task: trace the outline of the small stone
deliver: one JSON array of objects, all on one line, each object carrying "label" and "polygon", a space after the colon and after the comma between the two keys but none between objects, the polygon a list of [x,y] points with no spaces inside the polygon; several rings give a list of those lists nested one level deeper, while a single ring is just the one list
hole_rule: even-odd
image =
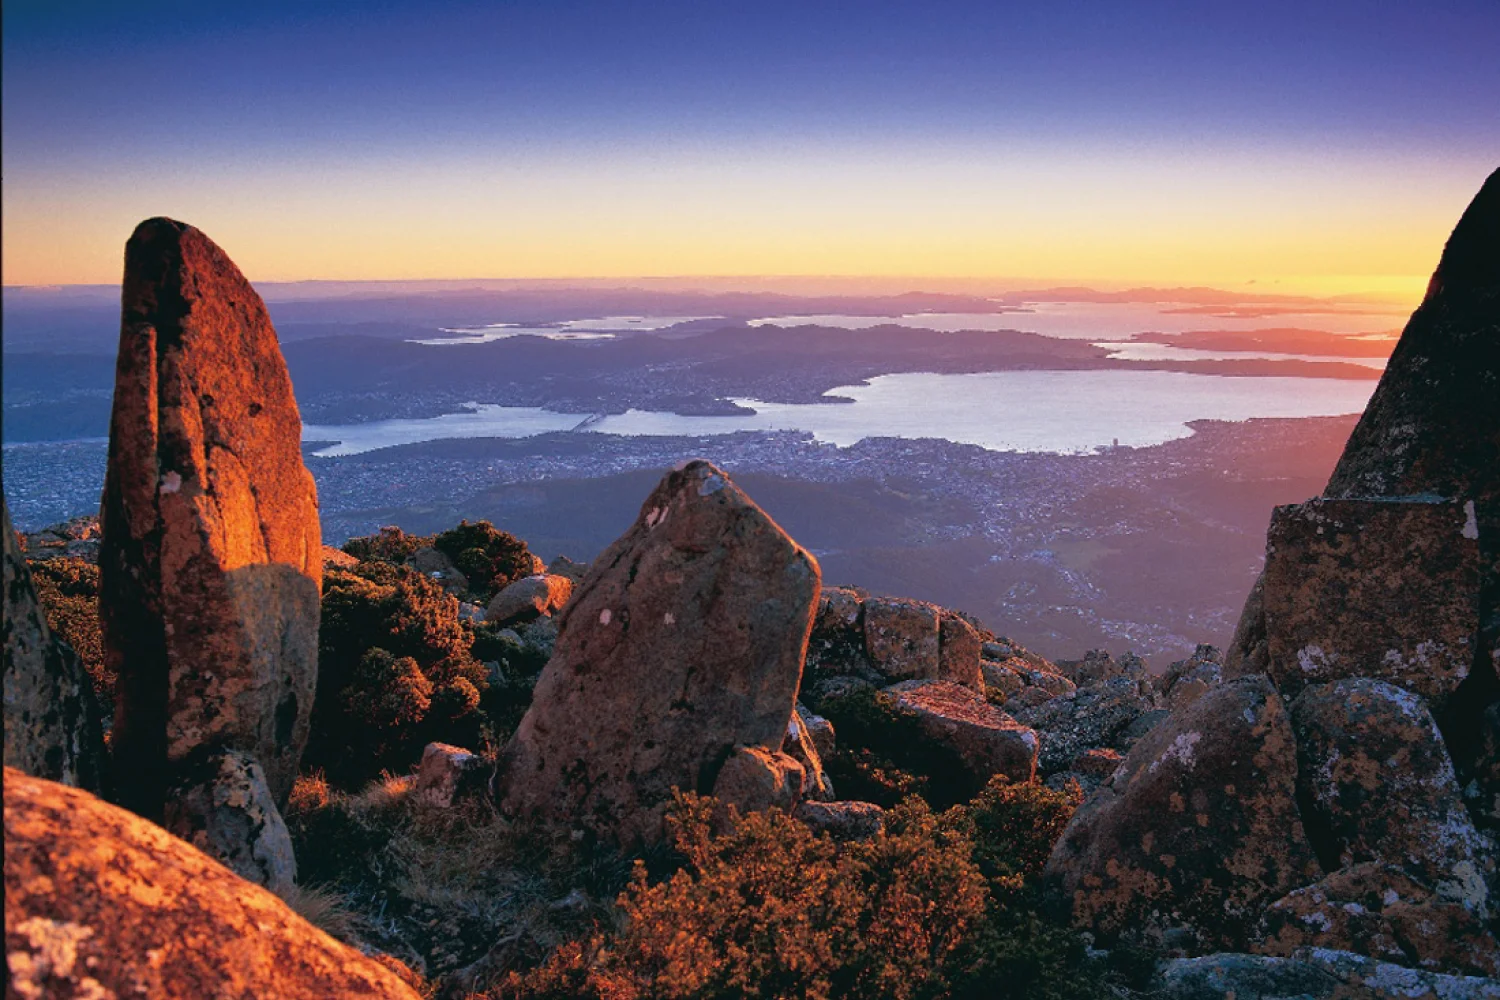
[{"label": "small stone", "polygon": [[466,794],[482,794],[487,788],[492,769],[482,757],[463,748],[443,743],[435,742],[426,744],[412,789],[413,798],[422,804],[437,808],[448,808]]},{"label": "small stone", "polygon": [[793,815],[816,833],[825,832],[835,840],[868,840],[880,835],[885,829],[884,810],[876,804],[856,801],[833,801],[829,802],[805,802],[798,806]]}]

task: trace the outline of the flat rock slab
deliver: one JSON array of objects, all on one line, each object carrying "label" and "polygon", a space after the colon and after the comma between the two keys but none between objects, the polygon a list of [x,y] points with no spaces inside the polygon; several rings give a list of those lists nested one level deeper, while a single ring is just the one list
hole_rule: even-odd
[{"label": "flat rock slab", "polygon": [[315,486],[301,456],[301,419],[276,334],[262,301],[228,256],[199,230],[167,218],[141,223],[127,244],[121,331],[102,512],[100,603],[105,657],[120,677],[112,741],[120,801],[150,817],[159,816],[171,770],[192,756],[226,748],[247,751],[260,763],[277,802],[289,794],[305,744],[316,678],[323,553]]},{"label": "flat rock slab", "polygon": [[1384,679],[1415,692],[1439,707],[1468,674],[1474,660],[1479,624],[1480,549],[1472,501],[1389,501],[1324,499],[1275,508],[1268,535],[1263,600],[1270,673],[1281,691],[1290,695],[1307,685],[1360,676]]},{"label": "flat rock slab", "polygon": [[1500,983],[1488,978],[1451,976],[1415,970],[1349,953],[1317,948],[1305,948],[1286,958],[1232,953],[1222,953],[1166,962],[1161,971],[1161,981],[1150,995],[1161,1000],[1327,1000],[1500,1000]]},{"label": "flat rock slab", "polygon": [[333,997],[417,1000],[417,994],[391,971],[312,926],[272,893],[247,881],[154,824],[75,789],[28,777],[8,767],[4,773],[5,915],[8,997],[275,997],[287,1000],[323,1000]]},{"label": "flat rock slab", "polygon": [[1188,929],[1202,948],[1244,947],[1264,906],[1321,874],[1302,828],[1296,804],[1297,759],[1290,720],[1283,703],[1264,676],[1234,681],[1213,689],[1140,740],[1108,781],[1076,811],[1047,864],[1047,879],[1069,905],[1074,923],[1112,941],[1122,931],[1150,926]]},{"label": "flat rock slab", "polygon": [[554,654],[538,680],[534,700],[502,758],[502,804],[511,814],[585,828],[622,845],[659,842],[673,787],[707,794],[735,746],[780,750],[793,710],[821,583],[817,564],[714,465],[697,460],[668,474],[647,499],[635,524],[594,562],[561,615]]},{"label": "flat rock slab", "polygon": [[923,732],[934,741],[954,751],[974,776],[981,781],[999,773],[1015,783],[1033,780],[1037,772],[1038,735],[970,689],[952,681],[938,680],[911,680],[886,688],[899,707],[913,713]]}]

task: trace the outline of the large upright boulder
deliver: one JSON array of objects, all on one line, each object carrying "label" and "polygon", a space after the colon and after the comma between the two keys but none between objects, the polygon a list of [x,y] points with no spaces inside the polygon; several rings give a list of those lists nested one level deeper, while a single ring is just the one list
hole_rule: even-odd
[{"label": "large upright boulder", "polygon": [[80,791],[4,769],[5,932],[9,998],[191,997],[368,998],[416,1000],[417,993],[381,964],[340,943],[308,923],[267,890],[243,880],[206,855],[153,824]]},{"label": "large upright boulder", "polygon": [[714,465],[695,460],[669,473],[647,499],[635,524],[595,561],[560,616],[555,652],[538,680],[532,705],[502,756],[501,797],[504,808],[514,815],[582,827],[623,845],[658,842],[664,834],[662,819],[673,788],[706,793],[713,789],[720,769],[737,747],[780,752],[795,703],[806,647],[819,597],[818,564]]},{"label": "large upright boulder", "polygon": [[263,768],[270,790],[279,802],[290,792],[306,737],[315,684],[322,552],[315,487],[300,454],[301,421],[277,338],[261,299],[227,256],[200,231],[160,217],[141,223],[127,244],[122,302],[122,324],[102,514],[101,619],[107,664],[120,675],[113,740],[120,801],[149,817],[160,817],[167,787],[190,760],[228,749],[246,752]]},{"label": "large upright boulder", "polygon": [[106,774],[100,710],[92,680],[70,646],[51,633],[32,584],[30,571],[17,540],[6,504],[0,503],[3,536],[4,763],[28,774],[99,792]]}]

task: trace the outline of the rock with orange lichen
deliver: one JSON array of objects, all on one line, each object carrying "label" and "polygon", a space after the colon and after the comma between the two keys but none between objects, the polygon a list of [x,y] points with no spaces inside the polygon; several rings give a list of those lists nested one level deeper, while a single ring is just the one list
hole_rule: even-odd
[{"label": "rock with orange lichen", "polygon": [[1289,699],[1305,686],[1352,677],[1377,677],[1416,692],[1440,708],[1470,673],[1479,636],[1481,559],[1474,501],[1321,499],[1275,508],[1268,532],[1263,597],[1271,678]]},{"label": "rock with orange lichen", "polygon": [[1460,903],[1483,916],[1490,909],[1486,881],[1494,873],[1494,858],[1465,809],[1449,754],[1436,724],[1423,699],[1406,690],[1378,680],[1356,679],[1308,688],[1290,706],[1299,749],[1299,775],[1305,818],[1316,832],[1319,855],[1337,859],[1341,867],[1364,861],[1379,861],[1404,868],[1434,886],[1441,897]]},{"label": "rock with orange lichen", "polygon": [[140,224],[126,245],[121,331],[102,512],[100,607],[106,663],[120,677],[112,744],[120,802],[151,818],[159,817],[176,769],[194,756],[233,748],[257,760],[278,803],[289,793],[307,736],[317,668],[320,581],[324,562],[315,487],[301,455],[301,423],[287,368],[263,302],[227,255],[199,230],[159,217]]},{"label": "rock with orange lichen", "polygon": [[1215,688],[1140,739],[1108,781],[1076,811],[1047,864],[1048,883],[1060,894],[1076,926],[1093,930],[1108,942],[1124,931],[1186,929],[1200,948],[1241,948],[1249,938],[1265,905],[1321,874],[1296,810],[1296,754],[1290,720],[1281,700],[1265,677],[1244,678]]},{"label": "rock with orange lichen", "polygon": [[230,997],[324,1000],[331,997],[417,1000],[418,994],[386,967],[337,942],[295,914],[275,895],[238,877],[196,849],[140,818],[81,791],[4,769],[5,917],[8,996],[28,1000],[56,997],[95,998],[147,996],[164,1000]]},{"label": "rock with orange lichen", "polygon": [[647,499],[635,524],[595,561],[559,616],[555,651],[536,684],[533,702],[502,755],[498,784],[503,807],[512,815],[592,830],[606,840],[626,845],[660,842],[673,789],[707,793],[736,745],[780,752],[793,712],[819,593],[818,564],[716,466],[695,460],[670,472]]},{"label": "rock with orange lichen", "polygon": [[1335,872],[1314,884],[1294,891],[1266,908],[1252,948],[1256,953],[1287,956],[1304,947],[1337,949],[1399,964],[1414,964],[1433,971],[1464,975],[1500,976],[1500,946],[1479,917],[1460,903],[1442,900],[1432,889],[1393,866],[1366,861]]}]

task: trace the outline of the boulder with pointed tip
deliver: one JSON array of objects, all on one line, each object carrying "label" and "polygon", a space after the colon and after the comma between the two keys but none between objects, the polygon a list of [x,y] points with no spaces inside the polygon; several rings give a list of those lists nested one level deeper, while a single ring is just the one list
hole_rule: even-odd
[{"label": "boulder with pointed tip", "polygon": [[661,841],[672,789],[710,793],[722,765],[737,745],[779,752],[792,714],[819,593],[819,572],[816,562],[713,464],[697,460],[669,473],[647,499],[635,524],[592,563],[558,622],[555,652],[537,682],[533,703],[501,757],[501,804],[512,815],[589,829],[605,839],[628,846]]}]

